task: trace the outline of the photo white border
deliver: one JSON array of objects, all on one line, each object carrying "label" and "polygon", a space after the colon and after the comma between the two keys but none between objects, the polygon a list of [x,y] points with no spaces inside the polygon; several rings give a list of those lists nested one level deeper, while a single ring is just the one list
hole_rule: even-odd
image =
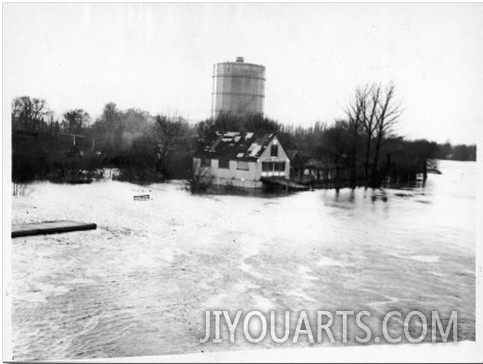
[{"label": "photo white border", "polygon": [[[477,131],[476,232],[476,308],[475,317],[476,342],[412,344],[347,346],[294,349],[276,349],[233,351],[137,357],[121,357],[101,359],[42,361],[37,362],[76,363],[137,363],[169,362],[175,363],[186,362],[356,362],[396,362],[429,362],[483,362],[483,320],[483,254],[482,225],[478,222],[483,222],[482,200],[483,180],[481,163],[483,156],[481,149],[483,138],[483,117]],[[3,1],[2,3],[2,19],[1,23],[2,35],[2,137],[0,141],[0,157],[2,161],[2,317],[2,361],[11,361],[12,352],[11,331],[11,236],[11,137],[10,110],[12,95],[8,86],[3,81],[4,66],[3,61]],[[430,3],[453,3],[450,1],[426,1]],[[133,1],[103,1],[113,3],[129,3]],[[232,3],[237,1],[215,1],[210,2]],[[64,3],[65,1],[52,0],[53,3]],[[265,1],[273,3],[293,1]],[[378,3],[388,3],[385,1],[372,1]],[[365,1],[352,1],[360,4]],[[177,1],[160,1],[164,2],[179,2]],[[143,1],[148,3],[153,1]]]}]

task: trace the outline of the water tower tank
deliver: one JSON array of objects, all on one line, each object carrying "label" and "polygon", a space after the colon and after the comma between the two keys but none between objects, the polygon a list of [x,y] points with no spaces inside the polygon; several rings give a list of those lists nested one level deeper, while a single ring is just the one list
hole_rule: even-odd
[{"label": "water tower tank", "polygon": [[235,62],[227,62],[215,64],[213,71],[212,115],[215,119],[219,114],[232,114],[241,116],[248,115],[263,115],[265,84],[265,66],[248,63],[245,63],[243,57],[238,57]]}]

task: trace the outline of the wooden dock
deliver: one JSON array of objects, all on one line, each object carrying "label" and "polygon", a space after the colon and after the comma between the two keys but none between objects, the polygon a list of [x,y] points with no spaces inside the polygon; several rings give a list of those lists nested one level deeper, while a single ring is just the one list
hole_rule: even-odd
[{"label": "wooden dock", "polygon": [[61,233],[84,230],[92,230],[97,228],[97,225],[94,223],[86,223],[71,221],[67,221],[48,221],[36,223],[20,224],[16,224],[12,225],[12,231],[11,236],[12,238],[19,237],[36,235],[49,234]]},{"label": "wooden dock", "polygon": [[268,184],[273,185],[277,185],[293,191],[297,190],[299,191],[303,190],[307,190],[310,188],[309,187],[299,184],[293,181],[278,177],[264,177],[260,180]]}]

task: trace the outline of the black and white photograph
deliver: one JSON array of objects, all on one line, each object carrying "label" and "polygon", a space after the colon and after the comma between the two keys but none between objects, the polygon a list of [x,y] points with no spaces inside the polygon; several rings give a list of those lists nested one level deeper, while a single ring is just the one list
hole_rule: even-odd
[{"label": "black and white photograph", "polygon": [[243,2],[79,3],[3,2],[2,7],[2,242],[2,361],[7,362],[402,362],[483,362],[481,305],[483,276],[481,231],[479,146],[483,132],[483,3],[261,3]]}]

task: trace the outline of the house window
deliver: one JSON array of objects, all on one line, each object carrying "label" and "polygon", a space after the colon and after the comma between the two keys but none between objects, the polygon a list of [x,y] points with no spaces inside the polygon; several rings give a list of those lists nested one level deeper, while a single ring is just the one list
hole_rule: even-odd
[{"label": "house window", "polygon": [[229,166],[229,160],[227,159],[220,159],[218,163],[218,167],[221,169],[227,169],[231,168]]},{"label": "house window", "polygon": [[280,162],[279,165],[279,171],[284,172],[285,172],[285,162]]},{"label": "house window", "polygon": [[277,157],[278,155],[278,145],[272,144],[271,147],[271,151],[270,156],[273,157]]},{"label": "house window", "polygon": [[243,170],[248,171],[249,169],[248,162],[246,161],[237,161],[237,170]]},{"label": "house window", "polygon": [[211,165],[211,159],[207,158],[201,158],[201,167],[210,167]]}]

